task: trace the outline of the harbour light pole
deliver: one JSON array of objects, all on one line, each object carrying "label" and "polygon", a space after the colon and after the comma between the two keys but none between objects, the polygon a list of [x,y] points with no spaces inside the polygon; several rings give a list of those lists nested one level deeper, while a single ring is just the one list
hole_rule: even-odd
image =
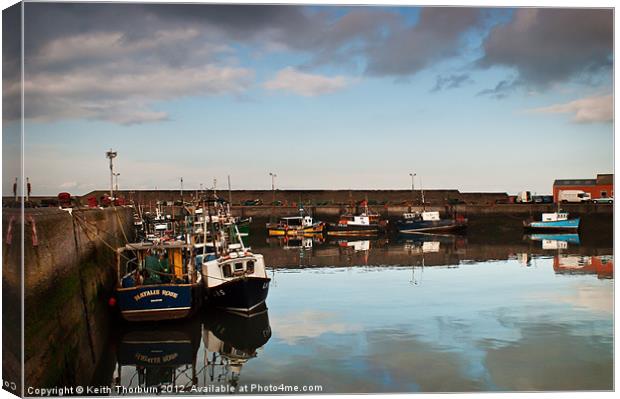
[{"label": "harbour light pole", "polygon": [[411,183],[412,201],[412,205],[415,201],[414,186],[414,178],[416,175],[416,173],[409,173],[409,174],[411,178]]},{"label": "harbour light pole", "polygon": [[271,177],[272,198],[272,205],[275,205],[275,178],[278,176],[274,173],[270,172],[269,174]]},{"label": "harbour light pole", "polygon": [[113,182],[114,174],[113,163],[113,159],[117,156],[117,152],[110,149],[107,153],[106,151],[106,156],[109,160],[110,176],[110,199],[114,198],[114,191]]},{"label": "harbour light pole", "polygon": [[180,191],[181,201],[183,201],[183,177],[180,177]]}]

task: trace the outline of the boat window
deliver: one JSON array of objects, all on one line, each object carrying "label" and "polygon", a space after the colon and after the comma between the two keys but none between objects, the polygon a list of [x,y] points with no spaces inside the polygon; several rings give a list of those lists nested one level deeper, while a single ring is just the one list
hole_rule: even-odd
[{"label": "boat window", "polygon": [[253,273],[254,271],[254,261],[251,260],[247,262],[247,269],[248,273]]},{"label": "boat window", "polygon": [[239,263],[235,263],[234,266],[235,271],[243,270],[243,263],[241,262],[237,262]]},{"label": "boat window", "polygon": [[230,264],[226,264],[222,266],[222,270],[224,278],[225,277],[232,277],[232,273],[231,266]]}]

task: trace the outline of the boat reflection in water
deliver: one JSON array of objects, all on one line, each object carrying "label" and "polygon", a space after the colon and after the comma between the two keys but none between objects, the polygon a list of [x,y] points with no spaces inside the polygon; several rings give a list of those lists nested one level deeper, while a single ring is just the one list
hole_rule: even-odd
[{"label": "boat reflection in water", "polygon": [[557,249],[567,249],[569,245],[580,245],[580,239],[579,235],[574,233],[572,234],[532,234],[527,236],[530,240],[535,241],[542,241],[542,249],[548,249],[552,250]]},{"label": "boat reflection in water", "polygon": [[554,256],[553,267],[556,274],[595,274],[600,279],[613,279],[613,270],[614,266],[613,255],[604,255],[590,256],[580,255],[558,254]]},{"label": "boat reflection in water", "polygon": [[271,339],[271,330],[268,316],[267,307],[247,317],[220,310],[215,310],[205,315],[203,329],[203,343],[205,350],[205,368],[208,381],[204,381],[205,386],[209,383],[224,383],[236,388],[238,384],[242,368],[250,359],[257,357],[257,351]]},{"label": "boat reflection in water", "polygon": [[160,388],[164,386],[189,387],[197,383],[196,358],[200,344],[201,322],[200,317],[195,317],[182,322],[135,324],[125,324],[118,340],[117,353],[117,367],[114,373],[115,384],[133,390],[140,389],[144,392],[153,392],[152,388]]}]

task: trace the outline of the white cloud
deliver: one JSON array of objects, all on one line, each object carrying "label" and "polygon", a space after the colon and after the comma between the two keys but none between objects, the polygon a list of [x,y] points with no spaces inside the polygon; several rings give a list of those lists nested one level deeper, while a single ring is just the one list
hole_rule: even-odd
[{"label": "white cloud", "polygon": [[262,85],[269,90],[279,90],[291,92],[303,96],[315,96],[334,92],[345,88],[348,84],[347,78],[340,76],[329,77],[322,75],[301,72],[292,67],[288,67],[279,71],[273,79],[266,82]]},{"label": "white cloud", "polygon": [[[149,36],[132,37],[120,32],[104,32],[81,34],[54,39],[26,59],[28,72],[24,84],[26,117],[37,121],[50,121],[62,119],[93,119],[128,125],[167,120],[167,113],[153,108],[159,102],[190,96],[202,96],[228,94],[238,95],[246,90],[254,82],[254,71],[229,62],[224,62],[218,58],[231,52],[227,46],[210,42],[198,29],[160,29]],[[18,87],[6,87],[5,96],[16,97],[20,95]],[[8,119],[17,119],[17,115],[9,115]]]},{"label": "white cloud", "polygon": [[348,324],[337,319],[337,314],[328,312],[308,310],[292,314],[288,314],[283,317],[271,317],[271,325],[275,336],[291,345],[295,345],[301,340],[307,338],[315,338],[327,333],[345,334],[360,331],[361,327],[357,325]]},{"label": "white cloud", "polygon": [[606,95],[592,96],[572,101],[567,103],[538,108],[530,110],[532,112],[550,114],[573,114],[573,122],[578,123],[594,123],[599,122],[608,123],[613,121],[613,95]]}]

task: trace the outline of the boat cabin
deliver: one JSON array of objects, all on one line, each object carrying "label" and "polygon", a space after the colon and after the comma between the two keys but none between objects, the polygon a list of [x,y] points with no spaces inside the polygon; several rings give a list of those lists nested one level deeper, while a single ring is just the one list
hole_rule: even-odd
[{"label": "boat cabin", "polygon": [[439,221],[440,217],[439,212],[435,211],[425,211],[423,212],[412,212],[403,214],[403,218],[407,221]]},{"label": "boat cabin", "polygon": [[208,281],[208,287],[214,287],[228,280],[240,277],[248,276],[261,277],[266,277],[266,272],[262,255],[254,254],[248,251],[240,251],[236,252],[231,252],[226,256],[217,260],[205,259],[202,268],[207,271]]},{"label": "boat cabin", "polygon": [[313,225],[313,221],[312,217],[308,216],[297,216],[293,217],[287,217],[281,218],[279,223],[282,227],[295,228],[300,228],[310,227]]},{"label": "boat cabin", "polygon": [[371,221],[369,215],[342,215],[339,221],[339,225],[344,226],[352,225],[359,226],[369,226]]},{"label": "boat cabin", "polygon": [[124,247],[117,250],[117,270],[120,288],[136,287],[142,285],[175,284],[190,284],[196,282],[195,270],[192,266],[192,259],[191,248],[183,242],[161,245],[157,245],[150,243],[140,243],[128,244]]},{"label": "boat cabin", "polygon": [[568,213],[566,212],[555,212],[553,213],[543,213],[542,216],[542,221],[545,222],[565,221],[568,220]]}]

